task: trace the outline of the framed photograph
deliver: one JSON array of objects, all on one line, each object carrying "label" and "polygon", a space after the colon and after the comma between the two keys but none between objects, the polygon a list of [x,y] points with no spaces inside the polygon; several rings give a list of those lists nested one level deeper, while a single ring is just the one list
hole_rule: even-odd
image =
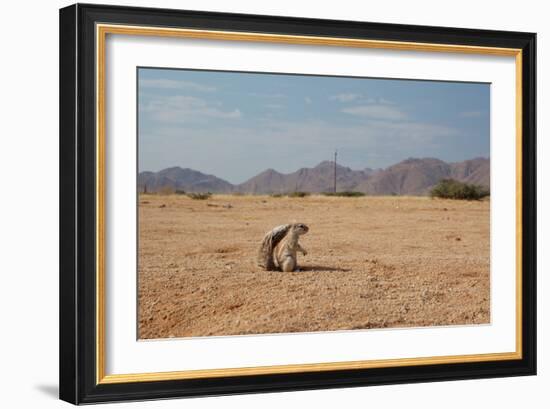
[{"label": "framed photograph", "polygon": [[112,401],[297,390],[524,375],[536,374],[536,327],[535,34],[528,33],[93,5],[75,5],[60,10],[60,399],[77,404]]}]

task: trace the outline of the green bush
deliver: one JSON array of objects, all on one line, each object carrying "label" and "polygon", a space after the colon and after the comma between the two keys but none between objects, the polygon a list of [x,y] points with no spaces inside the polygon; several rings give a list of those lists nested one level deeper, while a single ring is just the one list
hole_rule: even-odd
[{"label": "green bush", "polygon": [[280,198],[284,196],[284,194],[280,193],[274,193],[269,196],[275,198]]},{"label": "green bush", "polygon": [[204,200],[209,199],[212,195],[213,194],[209,192],[207,193],[188,193],[187,196],[192,199],[195,200]]},{"label": "green bush", "polygon": [[489,190],[484,187],[472,184],[463,183],[452,179],[442,179],[430,192],[431,197],[462,200],[479,200],[490,195]]},{"label": "green bush", "polygon": [[365,193],[357,191],[343,191],[341,192],[324,192],[323,195],[327,196],[346,197],[360,197],[365,196]]},{"label": "green bush", "polygon": [[310,193],[308,192],[299,191],[295,191],[288,194],[288,197],[295,198],[302,198],[310,195]]},{"label": "green bush", "polygon": [[186,194],[185,190],[177,189],[175,190],[175,194],[180,195],[186,195]]}]

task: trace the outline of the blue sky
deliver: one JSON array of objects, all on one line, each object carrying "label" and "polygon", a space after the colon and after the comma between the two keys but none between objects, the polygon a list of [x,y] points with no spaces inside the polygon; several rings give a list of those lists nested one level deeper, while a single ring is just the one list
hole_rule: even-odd
[{"label": "blue sky", "polygon": [[173,166],[187,167],[217,176],[233,183],[240,183],[268,168],[287,173],[303,167],[312,167],[324,160],[330,160],[336,148],[340,164],[356,169],[386,167],[410,157],[433,157],[448,161],[460,161],[477,157],[490,157],[490,84],[270,74],[140,68],[138,72],[138,114],[139,171],[156,171]]}]

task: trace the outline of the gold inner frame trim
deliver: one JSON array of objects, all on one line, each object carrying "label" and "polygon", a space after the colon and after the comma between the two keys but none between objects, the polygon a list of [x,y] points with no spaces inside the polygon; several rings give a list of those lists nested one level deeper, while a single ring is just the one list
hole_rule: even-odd
[{"label": "gold inner frame trim", "polygon": [[[358,39],[329,37],[286,35],[260,33],[136,26],[109,24],[96,24],[96,198],[96,264],[96,383],[101,384],[211,378],[221,377],[327,371],[357,369],[397,367],[420,365],[518,360],[522,358],[522,141],[522,49],[458,45]],[[516,282],[516,350],[512,352],[374,360],[249,367],[124,374],[105,374],[105,206],[105,50],[106,34],[148,36],[270,43],[345,47],[410,51],[460,53],[506,56],[514,56],[516,68]]]}]

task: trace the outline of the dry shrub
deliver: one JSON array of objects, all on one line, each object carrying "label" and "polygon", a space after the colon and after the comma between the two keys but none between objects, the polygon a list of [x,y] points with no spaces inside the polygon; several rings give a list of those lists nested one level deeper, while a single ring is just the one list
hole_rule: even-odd
[{"label": "dry shrub", "polygon": [[430,192],[431,197],[462,200],[480,200],[485,197],[489,196],[490,192],[487,188],[477,185],[460,182],[453,179],[442,179]]},{"label": "dry shrub", "polygon": [[212,193],[208,192],[206,193],[189,193],[186,195],[190,198],[194,200],[204,200],[209,199],[212,195]]}]

